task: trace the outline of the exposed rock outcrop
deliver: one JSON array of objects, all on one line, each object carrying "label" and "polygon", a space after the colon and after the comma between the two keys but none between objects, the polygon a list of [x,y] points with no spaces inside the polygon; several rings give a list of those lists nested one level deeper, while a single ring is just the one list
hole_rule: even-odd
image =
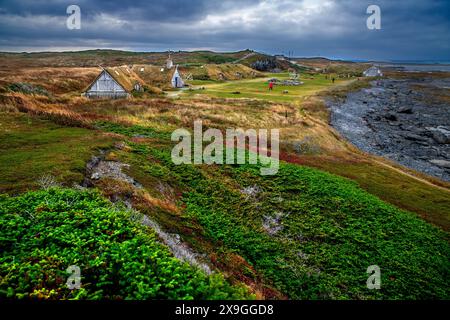
[{"label": "exposed rock outcrop", "polygon": [[[388,79],[373,81],[371,88],[351,93],[347,97],[344,103],[329,103],[331,110],[331,124],[352,143],[362,150],[394,160],[408,167],[450,182],[450,169],[448,165],[450,161],[450,107],[445,99],[436,99],[432,93],[425,91],[439,92],[439,96],[450,99],[450,79],[438,79],[428,78],[420,81],[416,80],[396,80]],[[418,86],[425,90],[417,90]]]}]

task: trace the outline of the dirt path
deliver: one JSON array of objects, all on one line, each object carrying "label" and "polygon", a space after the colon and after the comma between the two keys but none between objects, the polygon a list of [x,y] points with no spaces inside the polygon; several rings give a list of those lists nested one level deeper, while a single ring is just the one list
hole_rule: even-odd
[{"label": "dirt path", "polygon": [[167,97],[171,98],[175,98],[181,95],[184,91],[188,90],[188,88],[181,88],[181,89],[174,91],[167,91]]},{"label": "dirt path", "polygon": [[234,64],[240,63],[242,61],[255,55],[256,53],[254,52],[250,52],[252,53],[249,53],[242,57],[232,62]]},{"label": "dirt path", "polygon": [[426,184],[433,187],[443,190],[447,192],[450,192],[450,189],[445,187],[443,187],[431,182],[431,181],[421,178],[402,170],[397,168],[393,166],[378,160],[372,159],[372,161],[378,164],[388,168],[397,172],[403,175],[405,175],[416,180]]}]

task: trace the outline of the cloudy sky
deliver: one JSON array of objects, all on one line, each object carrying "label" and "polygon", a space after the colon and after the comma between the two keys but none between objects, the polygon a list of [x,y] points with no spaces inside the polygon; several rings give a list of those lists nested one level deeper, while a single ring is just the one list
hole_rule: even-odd
[{"label": "cloudy sky", "polygon": [[[205,49],[219,51],[234,51],[248,48],[273,54],[291,51],[297,56],[324,56],[332,58],[361,59],[433,60],[450,61],[450,0],[222,0],[105,0],[99,1],[77,0],[18,0],[8,1],[0,0],[0,51],[53,51],[107,48],[141,51],[189,50]],[[369,30],[365,24],[369,15],[365,11],[371,3],[381,7],[381,30]],[[81,29],[69,30],[66,25],[67,15],[66,10],[73,3],[81,8]]]}]

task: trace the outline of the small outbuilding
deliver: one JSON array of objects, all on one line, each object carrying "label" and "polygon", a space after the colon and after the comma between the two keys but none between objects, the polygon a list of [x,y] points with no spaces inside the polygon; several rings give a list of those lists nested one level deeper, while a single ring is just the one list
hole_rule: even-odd
[{"label": "small outbuilding", "polygon": [[379,77],[383,76],[383,74],[381,70],[377,67],[375,66],[373,66],[363,72],[363,75],[366,77]]},{"label": "small outbuilding", "polygon": [[89,98],[108,98],[112,99],[121,98],[128,98],[133,91],[140,92],[144,91],[144,84],[139,76],[138,77],[132,67],[126,66],[119,66],[115,67],[103,68],[100,73],[84,92],[83,95]]},{"label": "small outbuilding", "polygon": [[170,56],[170,53],[169,56],[167,60],[166,61],[166,67],[167,69],[171,69],[173,66],[173,62]]},{"label": "small outbuilding", "polygon": [[85,96],[89,98],[125,98],[129,97],[129,93],[116,77],[115,77],[106,69],[102,68],[101,72],[93,82],[92,82],[84,93]]}]

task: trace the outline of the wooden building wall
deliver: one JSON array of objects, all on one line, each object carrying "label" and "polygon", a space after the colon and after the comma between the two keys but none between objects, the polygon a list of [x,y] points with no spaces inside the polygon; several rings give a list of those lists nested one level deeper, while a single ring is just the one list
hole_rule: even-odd
[{"label": "wooden building wall", "polygon": [[90,98],[124,98],[129,96],[128,92],[112,78],[110,74],[103,70],[101,74],[86,92],[85,95]]}]

